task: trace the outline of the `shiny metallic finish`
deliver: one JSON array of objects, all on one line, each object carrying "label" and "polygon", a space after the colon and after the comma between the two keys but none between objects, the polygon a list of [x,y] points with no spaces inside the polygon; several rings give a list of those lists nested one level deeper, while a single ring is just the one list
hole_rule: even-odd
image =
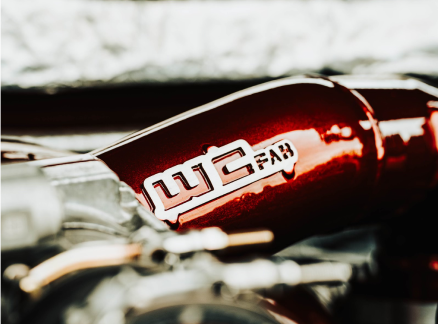
[{"label": "shiny metallic finish", "polygon": [[58,194],[44,175],[39,168],[30,166],[26,164],[12,164],[14,165],[2,166],[1,179],[2,190],[1,199],[1,245],[2,251],[31,247],[37,245],[41,240],[53,238],[61,228],[63,213],[62,203]]},{"label": "shiny metallic finish", "polygon": [[112,146],[94,153],[106,163],[124,181],[133,188],[140,202],[151,209],[144,195],[143,181],[149,177],[197,156],[210,146],[220,147],[244,138],[255,152],[281,140],[289,140],[300,156],[292,175],[277,173],[246,186],[180,215],[178,221],[179,229],[218,226],[226,230],[257,228],[267,228],[273,231],[279,246],[284,246],[298,239],[347,222],[352,209],[363,206],[379,176],[381,148],[374,127],[375,121],[367,107],[348,90],[326,79],[310,78],[290,78],[271,82],[242,91],[186,113],[126,138]]},{"label": "shiny metallic finish", "polygon": [[[101,159],[124,181],[133,188],[139,201],[150,210],[156,210],[155,202],[160,205],[156,213],[158,218],[175,221],[178,213],[177,225],[179,230],[216,226],[229,230],[255,228],[267,228],[273,231],[279,247],[283,247],[301,238],[360,220],[379,208],[379,200],[391,201],[395,195],[388,189],[398,186],[415,188],[417,196],[428,189],[437,170],[436,132],[434,128],[430,101],[436,100],[433,88],[416,81],[395,81],[396,89],[388,90],[390,83],[378,81],[371,92],[360,89],[350,89],[324,78],[289,78],[263,84],[231,95],[173,118],[132,135],[104,149],[93,152]],[[208,184],[195,186],[202,177],[202,172],[193,177],[193,184],[189,179],[181,180],[173,168],[164,183],[167,189],[158,184],[161,178],[155,175],[207,152],[209,147],[220,147],[244,138],[254,152],[285,139],[293,144],[299,156],[292,175],[276,173],[229,192],[224,192],[213,201],[209,196],[215,196]],[[407,151],[394,159],[394,142],[391,137],[394,132],[401,139],[409,135]],[[405,121],[416,128],[406,135],[406,127],[399,126],[406,113],[418,109],[415,119]],[[411,98],[402,109],[398,100],[398,109],[390,102],[394,93],[405,96],[406,91]],[[407,167],[392,174],[404,153],[411,156]],[[411,200],[395,198],[396,204],[388,204],[392,210]],[[249,171],[240,169],[241,174],[230,180],[250,178]],[[228,163],[239,160],[237,154],[216,168],[220,170]],[[228,179],[222,176],[222,187],[226,187]],[[422,127],[414,126],[421,116]],[[173,191],[171,184],[180,181]]]},{"label": "shiny metallic finish", "polygon": [[[43,288],[61,278],[72,274],[76,271],[135,263],[144,267],[153,267],[153,253],[159,249],[164,253],[176,255],[205,251],[223,250],[228,247],[233,246],[269,243],[273,238],[272,233],[265,231],[246,233],[237,233],[228,235],[217,228],[207,228],[200,231],[193,231],[183,235],[173,235],[169,237],[164,237],[151,233],[152,229],[148,227],[142,227],[138,232],[133,234],[130,240],[120,240],[114,243],[108,242],[104,244],[89,245],[85,244],[58,254],[46,260],[30,270],[19,264],[11,265],[4,274],[11,280],[19,280],[19,284],[22,291],[37,297]],[[279,279],[275,279],[291,285],[309,281],[306,277],[307,270],[301,271],[298,265],[291,261],[285,265],[279,267]],[[259,277],[265,276],[260,268],[256,273],[251,270],[254,279],[251,285],[247,284],[243,288],[250,289],[252,285],[260,285]],[[342,278],[342,271],[338,271],[337,276],[330,276],[328,281],[344,280],[348,281],[349,277]],[[224,275],[226,282],[236,280],[232,269]],[[267,265],[276,271],[276,265],[269,261],[258,261]],[[290,274],[288,270],[292,262],[294,271]],[[310,278],[311,282],[318,281],[318,276]],[[248,272],[244,265],[236,268],[243,268],[244,272]],[[262,286],[269,286],[273,284],[264,282]],[[251,233],[251,239],[244,237]],[[141,237],[145,230],[148,235]]]},{"label": "shiny metallic finish", "polygon": [[340,83],[360,93],[373,109],[384,144],[385,152],[380,178],[372,197],[376,212],[375,216],[380,215],[387,217],[393,214],[395,210],[406,208],[422,199],[427,190],[437,184],[438,176],[438,111],[434,104],[438,99],[438,89],[413,79],[398,78],[358,77],[341,76],[334,78]]},{"label": "shiny metallic finish", "polygon": [[25,292],[31,294],[38,292],[41,288],[62,277],[73,272],[86,269],[125,264],[137,257],[141,254],[141,246],[137,244],[112,244],[100,246],[77,248],[61,253],[42,263],[29,271],[28,275],[20,280],[20,288]]},{"label": "shiny metallic finish", "polygon": [[31,161],[55,158],[67,156],[74,155],[75,153],[63,150],[57,150],[42,146],[36,144],[2,136],[1,141],[1,162],[2,164],[18,162]]},{"label": "shiny metallic finish", "polygon": [[54,159],[46,161],[34,162],[34,164],[41,166],[44,173],[50,181],[51,185],[55,187],[62,197],[65,214],[63,228],[69,230],[79,229],[105,232],[127,236],[140,225],[136,224],[136,216],[155,229],[160,231],[168,229],[166,225],[158,221],[138,203],[131,188],[119,180],[118,176],[103,163],[91,156],[84,155],[60,159]]},{"label": "shiny metallic finish", "polygon": [[162,246],[166,252],[179,254],[200,251],[212,251],[219,250],[231,247],[250,245],[268,244],[271,243],[274,238],[272,232],[264,230],[265,231],[258,231],[227,234],[222,231],[219,228],[212,227],[203,229],[200,231],[191,231],[183,235],[172,236],[163,240]]},{"label": "shiny metallic finish", "polygon": [[[251,310],[266,320],[261,323],[290,323],[292,318],[289,313],[281,315],[281,307],[271,299],[264,299],[263,292],[257,293],[256,289],[269,289],[279,284],[295,286],[305,282],[341,282],[348,281],[351,277],[351,266],[344,264],[322,264],[303,267],[290,260],[277,263],[266,260],[256,260],[248,263],[222,264],[207,254],[200,254],[195,258],[184,261],[173,272],[165,272],[144,276],[127,267],[112,279],[103,280],[88,297],[87,302],[80,306],[73,306],[66,312],[67,322],[73,321],[74,317],[80,313],[85,318],[91,318],[98,322],[105,318],[108,312],[117,313],[121,323],[125,322],[133,322],[149,314],[151,323],[160,323],[159,316],[153,314],[158,310],[169,311],[172,307],[184,305],[185,307],[202,308],[209,305],[218,309],[231,306],[240,311]],[[207,319],[202,316],[204,312],[199,310],[200,314],[197,323],[210,323]],[[173,321],[181,323],[187,323],[174,315]],[[316,316],[320,316],[320,311],[316,306],[313,310]],[[289,307],[289,312],[293,314],[298,306]],[[222,311],[233,319],[232,312]],[[217,324],[220,315],[212,321]],[[301,320],[297,323],[311,323],[305,320]],[[268,308],[264,302],[272,303]],[[313,267],[315,272],[308,268]],[[308,306],[313,304],[306,302]]]}]

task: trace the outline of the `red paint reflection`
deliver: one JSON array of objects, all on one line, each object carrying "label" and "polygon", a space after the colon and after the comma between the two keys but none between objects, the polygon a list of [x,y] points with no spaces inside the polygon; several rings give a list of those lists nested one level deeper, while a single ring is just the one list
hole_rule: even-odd
[{"label": "red paint reflection", "polygon": [[[356,222],[370,215],[376,218],[407,205],[431,186],[435,174],[437,182],[438,115],[429,111],[436,108],[436,97],[416,90],[402,89],[370,89],[350,90],[327,81],[308,78],[304,80],[292,79],[261,85],[219,100],[140,132],[114,145],[93,153],[105,162],[124,181],[134,189],[141,203],[148,207],[147,199],[142,192],[144,179],[199,156],[209,146],[220,147],[240,139],[247,141],[255,151],[281,140],[291,140],[299,154],[293,175],[279,172],[203,205],[180,216],[180,229],[218,226],[226,230],[243,230],[260,227],[274,231],[277,247],[284,247],[305,237]],[[415,134],[402,127],[393,136],[382,137],[376,119],[392,128],[395,120],[409,119],[410,123],[425,117],[427,123],[416,124]],[[181,181],[180,188],[186,196],[168,197],[163,191],[162,200],[170,199],[165,208],[170,208],[204,192],[202,187],[187,189]],[[247,175],[248,169],[243,168],[232,175],[224,171],[223,166],[237,155],[218,162],[217,169],[225,184],[238,177]],[[409,138],[405,145],[402,138],[407,134]]]},{"label": "red paint reflection", "polygon": [[[254,150],[270,145],[282,139],[289,139],[295,146],[299,154],[299,158],[295,168],[295,175],[298,176],[311,171],[318,166],[325,164],[335,157],[347,156],[352,157],[361,157],[363,146],[358,137],[354,137],[352,129],[349,126],[347,131],[343,131],[349,134],[348,138],[337,137],[337,140],[332,140],[328,142],[324,141],[326,132],[320,135],[316,129],[300,130],[290,132],[278,135],[272,138],[257,144],[253,146]],[[333,125],[330,129],[340,129],[339,125]]]},{"label": "red paint reflection", "polygon": [[438,260],[431,260],[429,264],[430,269],[436,271],[438,271]]},{"label": "red paint reflection", "polygon": [[438,153],[438,111],[434,110],[433,112],[432,110],[429,121],[432,130],[432,134],[434,138],[435,142],[435,147]]},{"label": "red paint reflection", "polygon": [[[362,157],[363,145],[357,136],[355,136],[352,128],[347,126],[341,127],[337,125],[333,125],[328,131],[321,134],[315,129],[299,130],[280,134],[253,146],[254,151],[266,147],[284,139],[289,139],[295,146],[299,154],[299,158],[295,168],[295,179],[305,174],[310,173],[316,168],[330,162],[336,158],[342,158],[350,160],[359,169],[358,162],[354,159]],[[199,218],[232,201],[237,202],[243,201],[247,197],[260,194],[268,187],[274,187],[284,185],[293,185],[293,180],[289,179],[279,172],[279,173],[258,181],[238,190],[186,213],[180,216],[179,221],[181,225]],[[240,156],[236,153],[234,160]],[[231,160],[231,159],[223,163],[223,166]]]}]

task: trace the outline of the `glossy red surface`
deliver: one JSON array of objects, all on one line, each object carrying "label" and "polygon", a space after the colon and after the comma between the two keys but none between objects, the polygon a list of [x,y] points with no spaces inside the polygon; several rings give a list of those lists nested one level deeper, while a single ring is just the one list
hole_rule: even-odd
[{"label": "glossy red surface", "polygon": [[[148,208],[153,209],[143,191],[143,181],[148,177],[203,154],[211,146],[220,147],[240,139],[246,140],[255,151],[284,139],[290,140],[296,146],[299,156],[293,176],[279,172],[189,211],[179,216],[178,230],[218,226],[225,230],[268,228],[274,232],[276,239],[276,247],[280,248],[307,236],[331,230],[362,218],[365,211],[370,209],[370,198],[375,197],[387,169],[393,166],[386,158],[385,147],[370,108],[361,100],[359,95],[335,83],[318,79],[306,79],[303,83],[287,84],[283,81],[275,81],[268,86],[261,85],[222,99],[206,107],[194,111],[127,138],[119,143],[94,153],[135,190],[138,198]],[[185,187],[182,180],[178,183],[182,193],[175,197],[170,197],[156,185],[166,208],[179,204],[208,190],[208,186],[199,173],[200,185],[192,189]],[[428,163],[436,169],[436,161],[432,159],[436,151],[430,151],[430,131],[425,131],[427,149],[407,145],[407,156],[415,156],[426,150]],[[383,100],[377,107],[377,115],[389,108]],[[225,174],[220,176],[225,183],[230,175]],[[423,164],[411,158],[414,165]],[[415,167],[416,172],[422,174],[423,170]],[[372,97],[370,92],[361,95]],[[223,164],[216,169],[222,170]],[[428,187],[430,182],[421,186]]]},{"label": "glossy red surface", "polygon": [[411,204],[422,199],[426,189],[436,184],[437,176],[437,157],[438,129],[436,121],[438,117],[438,111],[431,106],[433,102],[437,102],[438,98],[418,89],[402,89],[358,89],[372,107],[376,118],[379,122],[379,128],[385,144],[385,157],[381,175],[378,185],[372,199],[375,206],[375,217],[392,215],[392,211],[400,212]]},{"label": "glossy red surface", "polygon": [[365,106],[346,89],[336,85],[330,87],[316,83],[299,83],[289,85],[275,86],[271,89],[247,95],[243,92],[238,99],[224,102],[217,107],[197,114],[146,134],[124,144],[96,155],[103,160],[118,174],[120,178],[134,188],[140,201],[150,207],[142,191],[143,181],[148,177],[203,154],[206,147],[213,146],[219,147],[243,138],[256,150],[265,147],[283,139],[291,140],[300,154],[293,177],[278,172],[179,216],[179,230],[212,226],[218,226],[226,230],[257,228],[268,228],[274,231],[281,245],[344,223],[351,213],[366,202],[378,175],[378,161],[375,135],[372,128],[364,129],[359,121],[369,121]]}]

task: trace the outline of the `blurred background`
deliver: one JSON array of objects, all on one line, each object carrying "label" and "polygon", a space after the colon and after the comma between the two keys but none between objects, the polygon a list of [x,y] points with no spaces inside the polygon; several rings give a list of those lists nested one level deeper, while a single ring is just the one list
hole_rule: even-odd
[{"label": "blurred background", "polygon": [[383,74],[400,73],[419,77],[429,83],[436,84],[438,79],[438,0],[348,0],[234,1],[217,0],[207,1],[102,1],[76,0],[3,0],[2,5],[2,136],[41,144],[57,149],[85,152],[104,146],[132,132],[244,88],[276,78],[304,73],[339,74]]}]

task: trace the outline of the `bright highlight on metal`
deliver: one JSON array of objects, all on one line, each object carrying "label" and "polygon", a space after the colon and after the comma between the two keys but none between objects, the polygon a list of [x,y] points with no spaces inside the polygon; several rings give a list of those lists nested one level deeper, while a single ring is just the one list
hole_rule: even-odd
[{"label": "bright highlight on metal", "polygon": [[31,293],[37,292],[40,289],[65,275],[74,271],[100,267],[120,265],[128,262],[139,256],[142,250],[140,244],[119,245],[112,244],[103,246],[92,246],[73,249],[59,254],[49,259],[30,270],[29,275],[20,280],[19,286],[24,292]]}]

